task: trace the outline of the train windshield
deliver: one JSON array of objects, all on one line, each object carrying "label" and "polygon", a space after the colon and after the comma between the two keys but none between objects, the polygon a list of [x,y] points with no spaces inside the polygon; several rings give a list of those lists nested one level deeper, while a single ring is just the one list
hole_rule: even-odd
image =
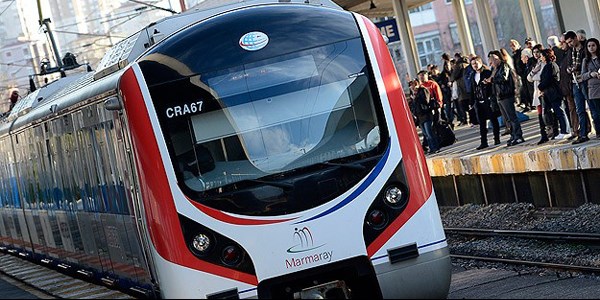
[{"label": "train windshield", "polygon": [[[209,190],[244,180],[255,179],[370,151],[380,143],[380,132],[369,85],[369,76],[366,66],[360,39],[355,39],[227,69],[202,74],[191,79],[210,91],[213,99],[203,99],[189,105],[188,110],[194,110],[194,104],[198,113],[190,114],[187,127],[181,132],[172,132],[171,137],[177,157],[177,164],[183,173],[186,186],[196,191]],[[185,113],[186,106],[171,110],[172,116]]]},{"label": "train windshield", "polygon": [[167,140],[174,155],[173,161],[176,169],[188,188],[200,192],[222,187],[242,181],[255,180],[276,174],[280,174],[317,164],[330,162],[367,153],[380,145],[382,135],[373,100],[369,72],[366,64],[361,40],[356,38],[310,49],[253,62],[221,70],[206,72],[189,78],[189,83],[202,92],[195,93],[193,100],[164,108],[164,118],[168,129]]}]

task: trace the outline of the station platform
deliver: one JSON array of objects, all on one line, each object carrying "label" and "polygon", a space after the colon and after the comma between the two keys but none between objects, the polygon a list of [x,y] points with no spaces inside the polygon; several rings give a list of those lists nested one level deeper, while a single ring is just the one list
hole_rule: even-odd
[{"label": "station platform", "polygon": [[575,207],[585,203],[600,203],[600,141],[593,132],[589,135],[590,141],[572,146],[570,139],[552,140],[541,145],[536,145],[540,138],[537,111],[526,112],[529,119],[521,123],[525,142],[519,145],[507,147],[508,135],[501,137],[501,145],[493,145],[493,135],[490,128],[488,135],[488,142],[491,146],[482,150],[476,150],[480,143],[479,126],[470,127],[470,125],[455,127],[455,133],[458,140],[455,144],[442,148],[440,152],[426,156],[428,167],[440,205],[460,205],[466,203],[479,203],[486,204],[493,203],[528,202],[544,207]]}]

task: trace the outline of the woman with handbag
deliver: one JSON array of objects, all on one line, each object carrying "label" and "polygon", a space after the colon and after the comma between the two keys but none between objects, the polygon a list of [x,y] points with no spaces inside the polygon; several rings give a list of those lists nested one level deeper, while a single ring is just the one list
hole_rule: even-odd
[{"label": "woman with handbag", "polygon": [[475,70],[475,74],[471,79],[471,99],[473,99],[475,112],[479,122],[481,144],[475,149],[480,150],[487,148],[489,146],[487,136],[488,131],[487,126],[487,120],[490,120],[493,129],[494,141],[494,145],[500,144],[500,132],[498,118],[500,115],[500,110],[495,97],[492,84],[485,82],[487,78],[491,77],[492,71],[484,65],[480,56],[475,56],[470,59],[470,66]]},{"label": "woman with handbag", "polygon": [[484,82],[493,83],[495,92],[500,108],[505,111],[504,117],[506,117],[505,124],[511,124],[511,137],[506,146],[514,146],[525,142],[520,122],[517,116],[515,108],[515,82],[509,65],[502,60],[502,54],[497,50],[493,50],[488,53],[488,59],[495,70],[492,76],[484,80]]},{"label": "woman with handbag", "polygon": [[595,38],[589,38],[586,43],[586,56],[582,64],[582,81],[587,82],[588,92],[588,103],[591,112],[597,139],[600,139],[600,79],[599,75],[600,71],[600,42]]}]

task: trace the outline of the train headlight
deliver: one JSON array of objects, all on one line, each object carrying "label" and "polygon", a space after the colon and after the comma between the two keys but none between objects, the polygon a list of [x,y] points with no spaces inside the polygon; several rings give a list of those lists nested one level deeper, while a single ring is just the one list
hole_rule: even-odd
[{"label": "train headlight", "polygon": [[242,261],[243,256],[243,252],[239,247],[232,245],[231,245],[224,248],[221,254],[221,258],[223,262],[227,265],[232,266],[234,266],[238,264]]},{"label": "train headlight", "polygon": [[384,194],[384,199],[386,203],[392,206],[396,206],[402,200],[403,196],[403,190],[396,186],[391,186],[386,189],[386,190]]},{"label": "train headlight", "polygon": [[381,210],[377,209],[372,209],[368,214],[367,221],[368,225],[369,225],[375,229],[380,229],[384,227],[387,223],[387,216],[385,212]]},{"label": "train headlight", "polygon": [[195,236],[192,241],[192,248],[198,252],[199,254],[203,254],[207,252],[211,245],[211,241],[209,237],[205,234],[201,233]]}]

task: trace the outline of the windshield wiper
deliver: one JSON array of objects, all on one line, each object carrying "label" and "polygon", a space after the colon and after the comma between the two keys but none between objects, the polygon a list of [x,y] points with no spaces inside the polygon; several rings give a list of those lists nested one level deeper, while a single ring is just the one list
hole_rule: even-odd
[{"label": "windshield wiper", "polygon": [[292,189],[294,186],[293,184],[282,182],[271,181],[256,179],[249,179],[244,181],[250,182],[263,184],[277,187],[288,190]]},{"label": "windshield wiper", "polygon": [[320,163],[323,165],[330,166],[337,166],[351,169],[358,170],[363,170],[367,168],[361,164],[353,162],[347,163],[339,163],[325,162]]},{"label": "windshield wiper", "polygon": [[321,165],[330,166],[336,166],[357,170],[364,170],[367,168],[362,164],[375,160],[379,160],[384,155],[376,155],[371,157],[357,161],[355,161],[344,163],[322,162]]}]

